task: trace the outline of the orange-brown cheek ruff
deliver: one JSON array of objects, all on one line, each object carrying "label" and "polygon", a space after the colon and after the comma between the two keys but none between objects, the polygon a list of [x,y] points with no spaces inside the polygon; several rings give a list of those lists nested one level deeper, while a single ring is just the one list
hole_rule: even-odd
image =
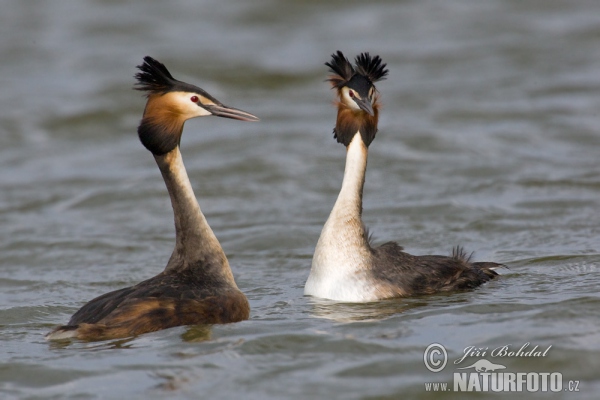
[{"label": "orange-brown cheek ruff", "polygon": [[305,294],[344,302],[369,302],[387,298],[429,294],[448,291],[472,289],[496,277],[495,270],[501,265],[491,262],[472,262],[461,247],[456,247],[451,256],[413,256],[404,252],[402,247],[394,242],[389,242],[377,247],[370,245],[368,231],[362,221],[362,202],[369,146],[376,135],[379,109],[373,83],[383,78],[388,73],[379,56],[371,57],[367,52],[356,57],[354,66],[338,51],[327,65],[334,74],[329,79],[333,87],[338,89],[338,113],[334,132],[335,138],[346,146],[346,162],[342,184],[337,200],[323,228],[315,249],[309,276],[305,285]]},{"label": "orange-brown cheek ruff", "polygon": [[337,90],[338,99],[337,103],[338,111],[334,133],[334,138],[347,147],[356,133],[360,132],[363,143],[368,147],[374,139],[377,132],[379,105],[374,82],[384,79],[388,72],[378,55],[372,58],[367,52],[356,57],[356,67],[339,51],[333,55],[330,62],[325,63],[333,74],[327,79],[333,88]]},{"label": "orange-brown cheek ruff", "polygon": [[376,103],[373,107],[374,115],[372,116],[361,110],[354,110],[340,103],[338,109],[336,125],[333,132],[335,138],[338,142],[343,144],[347,147],[357,132],[360,132],[364,144],[368,147],[374,139],[377,133],[378,115],[378,107]]},{"label": "orange-brown cheek ruff", "polygon": [[[247,121],[257,121],[256,117],[244,111],[225,106],[200,88],[174,79],[164,65],[147,56],[137,75],[137,89],[147,92],[148,100],[138,131],[142,143],[154,156],[170,196],[175,225],[175,246],[165,270],[153,277],[136,285],[107,293],[88,302],[74,314],[67,325],[59,327],[47,335],[48,339],[78,338],[85,340],[98,340],[128,337],[181,325],[230,323],[249,319],[250,308],[246,296],[238,289],[224,251],[201,211],[184,166],[179,147],[184,122],[188,119],[212,114]],[[209,107],[214,111],[209,112],[203,107]]]},{"label": "orange-brown cheek ruff", "polygon": [[177,93],[155,94],[149,95],[142,120],[138,128],[138,135],[142,144],[155,155],[160,155],[168,153],[180,144],[182,134],[185,121],[193,117],[210,114],[192,101],[196,96],[175,92]]}]

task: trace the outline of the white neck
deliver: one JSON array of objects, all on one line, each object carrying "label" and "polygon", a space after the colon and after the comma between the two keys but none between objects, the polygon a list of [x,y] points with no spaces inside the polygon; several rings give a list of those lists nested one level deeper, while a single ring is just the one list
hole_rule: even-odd
[{"label": "white neck", "polygon": [[362,211],[362,197],[367,161],[367,148],[361,139],[361,135],[358,131],[348,146],[344,176],[342,186],[336,202],[322,231],[314,253],[310,274],[305,287],[305,294],[338,300],[357,301],[369,297],[371,290],[358,280],[365,276],[371,261],[370,255],[371,251],[365,236],[365,232],[361,217]]},{"label": "white neck", "polygon": [[203,273],[216,274],[233,282],[233,278],[228,261],[220,244],[205,218],[196,199],[182,159],[179,147],[164,155],[154,157],[161,171],[170,196],[174,214],[176,237],[176,246],[164,272],[174,272],[188,269],[203,268]]},{"label": "white neck", "polygon": [[352,140],[347,149],[346,161],[343,180],[341,189],[329,219],[335,215],[339,217],[343,215],[360,220],[362,212],[362,198],[367,162],[367,149],[363,142],[359,133],[357,133]]}]

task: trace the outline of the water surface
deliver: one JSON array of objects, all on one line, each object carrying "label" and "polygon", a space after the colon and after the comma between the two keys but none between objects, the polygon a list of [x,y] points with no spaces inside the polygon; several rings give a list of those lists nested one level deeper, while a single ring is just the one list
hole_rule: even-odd
[{"label": "water surface", "polygon": [[[376,399],[440,397],[425,390],[426,382],[452,382],[453,364],[466,347],[552,346],[546,357],[490,359],[513,372],[561,372],[564,379],[580,381],[578,399],[593,398],[600,388],[600,278],[600,162],[600,3],[594,0],[540,1],[495,0],[359,1],[136,1],[10,1],[3,4],[0,20],[0,332],[0,397],[8,399],[75,398],[195,398],[302,399],[311,398]],[[229,258],[239,287],[250,297],[251,319],[242,323],[210,327],[180,327],[121,341],[49,344],[42,336],[93,297],[152,277],[163,269],[173,248],[174,234],[170,202],[152,156],[140,145],[135,132],[145,101],[131,89],[135,68],[146,54],[163,61],[178,79],[197,84],[225,103],[262,117],[257,125],[209,117],[187,122],[181,150],[200,204]],[[413,254],[447,254],[460,243],[478,259],[506,263],[510,269],[500,279],[471,292],[353,305],[321,301],[302,296],[314,247],[340,187],[345,153],[331,136],[335,114],[323,64],[337,48],[352,56],[364,50],[381,55],[391,71],[388,79],[378,84],[383,104],[379,134],[371,146],[363,215],[377,242],[396,240]],[[443,372],[435,374],[424,368],[423,353],[432,342],[446,346],[450,362]],[[532,398],[572,397],[570,392],[522,394]],[[442,397],[463,398],[464,394],[449,392]]]}]

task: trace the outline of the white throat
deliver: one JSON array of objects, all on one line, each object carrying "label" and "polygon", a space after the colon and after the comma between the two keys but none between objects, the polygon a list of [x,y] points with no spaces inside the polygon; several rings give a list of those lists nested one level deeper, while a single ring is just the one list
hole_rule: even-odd
[{"label": "white throat", "polygon": [[374,287],[368,284],[369,268],[371,261],[371,250],[366,239],[361,217],[362,211],[362,197],[367,161],[367,148],[362,140],[359,131],[347,147],[347,153],[344,176],[341,190],[328,219],[323,228],[313,256],[311,271],[305,286],[304,294],[343,301],[367,301],[373,298]]}]

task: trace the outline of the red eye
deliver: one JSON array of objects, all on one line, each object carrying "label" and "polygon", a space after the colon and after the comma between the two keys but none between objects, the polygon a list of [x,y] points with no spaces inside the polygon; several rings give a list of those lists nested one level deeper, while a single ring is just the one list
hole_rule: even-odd
[{"label": "red eye", "polygon": [[199,100],[198,96],[195,96],[195,95],[191,97],[190,100],[195,103],[197,103]]},{"label": "red eye", "polygon": [[352,99],[354,96],[354,92],[351,90],[349,90],[349,95]]}]

